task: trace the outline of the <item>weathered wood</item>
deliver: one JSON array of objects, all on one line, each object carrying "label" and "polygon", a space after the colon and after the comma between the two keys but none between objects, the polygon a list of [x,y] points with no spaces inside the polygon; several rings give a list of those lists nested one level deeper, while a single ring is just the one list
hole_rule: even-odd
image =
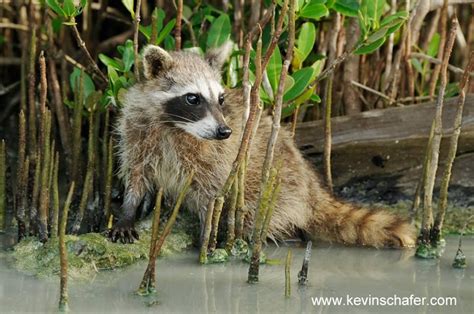
[{"label": "weathered wood", "polygon": [[[333,149],[332,160],[335,184],[340,185],[355,177],[359,177],[379,175],[402,175],[401,181],[411,186],[420,171],[434,113],[436,105],[433,102],[387,109],[367,111],[353,116],[336,117],[332,119],[332,131]],[[324,127],[322,121],[303,122],[297,127],[296,136],[296,142],[305,155],[312,159],[316,159],[316,163],[319,167],[324,145]],[[474,94],[467,95],[464,112],[462,130],[458,148],[458,159],[462,156],[465,164],[470,162],[474,163],[474,154],[466,154],[474,151]],[[447,148],[449,143],[447,139],[451,133],[456,109],[455,105],[456,97],[446,101],[443,116],[443,134],[444,138],[441,144],[441,151],[440,160],[442,165],[446,157]],[[462,169],[455,162],[453,181],[462,177],[462,185],[474,185],[474,181],[467,181]]]}]

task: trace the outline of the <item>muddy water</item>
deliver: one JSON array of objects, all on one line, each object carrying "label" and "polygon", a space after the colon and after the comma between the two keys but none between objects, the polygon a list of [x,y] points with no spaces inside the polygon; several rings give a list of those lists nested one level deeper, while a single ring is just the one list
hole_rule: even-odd
[{"label": "muddy water", "polygon": [[[466,238],[463,246],[469,264],[466,270],[453,269],[451,265],[457,245],[457,237],[449,237],[446,250],[441,260],[419,260],[412,257],[413,252],[390,250],[377,250],[324,245],[315,245],[310,266],[308,287],[301,290],[296,283],[304,252],[303,248],[292,247],[293,259],[291,274],[292,294],[287,300],[284,296],[284,265],[266,265],[261,268],[260,284],[249,286],[246,281],[248,265],[238,262],[231,262],[225,265],[213,265],[202,267],[197,264],[197,252],[193,251],[169,258],[159,260],[157,265],[158,287],[158,305],[148,306],[150,300],[132,294],[138,285],[145,267],[145,262],[135,265],[124,270],[100,273],[90,282],[70,282],[70,308],[75,313],[89,312],[100,313],[107,312],[126,313],[145,312],[226,313],[230,312],[253,313],[281,312],[290,313],[358,313],[374,312],[405,313],[471,313],[474,308],[474,237]],[[0,256],[0,313],[21,312],[53,312],[57,309],[58,291],[57,280],[37,279],[17,272],[9,267],[4,254]],[[452,306],[414,305],[398,306],[356,306],[356,297],[370,297],[372,304],[376,303],[375,297],[387,297],[386,302],[409,302],[404,299],[395,299],[395,295],[401,298],[411,296],[425,298],[427,304],[433,297],[438,302],[444,302],[439,297],[455,297],[457,304]],[[312,298],[318,298],[321,303],[322,297],[341,297],[340,301],[347,305],[314,306]],[[288,246],[275,247],[265,249],[270,258],[284,260]]]}]

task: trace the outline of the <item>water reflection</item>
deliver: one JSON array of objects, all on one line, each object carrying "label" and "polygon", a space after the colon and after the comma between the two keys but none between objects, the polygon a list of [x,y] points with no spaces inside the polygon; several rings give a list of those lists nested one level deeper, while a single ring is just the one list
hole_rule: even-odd
[{"label": "water reflection", "polygon": [[[297,275],[303,259],[304,248],[293,248],[292,281],[292,296],[288,300],[284,296],[284,265],[262,265],[260,284],[250,285],[246,284],[248,265],[240,262],[231,262],[226,265],[211,265],[204,267],[197,265],[197,252],[191,252],[167,259],[160,259],[157,266],[159,306],[146,307],[147,300],[134,295],[133,291],[137,288],[146,265],[142,263],[120,271],[101,273],[89,282],[72,282],[70,292],[70,307],[75,312],[157,312],[216,313],[266,313],[270,312],[301,313],[381,312],[411,312],[418,313],[438,311],[447,312],[443,308],[415,307],[340,307],[334,306],[314,307],[311,297],[382,296],[409,296],[413,294],[420,297],[456,296],[459,304],[448,312],[469,312],[474,306],[474,273],[472,267],[462,270],[451,269],[451,264],[457,245],[457,238],[449,238],[445,255],[439,260],[419,260],[412,257],[413,251],[362,249],[323,245],[314,245],[308,276],[309,284],[304,290],[297,287]],[[19,311],[51,312],[55,310],[58,294],[58,280],[40,280],[20,274],[7,267],[6,257],[0,254],[0,313]],[[284,260],[288,247],[267,247],[266,252],[269,258]],[[474,237],[464,240],[464,251],[471,264],[474,259]]]}]

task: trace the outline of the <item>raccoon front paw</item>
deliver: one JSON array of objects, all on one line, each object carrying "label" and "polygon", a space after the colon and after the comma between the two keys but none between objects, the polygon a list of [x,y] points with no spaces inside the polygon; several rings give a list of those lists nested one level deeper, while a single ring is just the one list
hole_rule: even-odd
[{"label": "raccoon front paw", "polygon": [[108,236],[111,241],[115,242],[119,241],[124,244],[129,244],[134,243],[135,240],[139,240],[139,236],[138,232],[134,229],[134,225],[133,221],[124,220],[120,220],[109,232]]}]

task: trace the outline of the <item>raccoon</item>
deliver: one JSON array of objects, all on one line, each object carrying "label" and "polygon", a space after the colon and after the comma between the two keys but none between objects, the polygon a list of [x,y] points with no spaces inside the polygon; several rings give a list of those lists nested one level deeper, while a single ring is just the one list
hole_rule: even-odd
[{"label": "raccoon", "polygon": [[[124,105],[117,123],[119,167],[119,175],[126,186],[121,217],[109,234],[113,241],[132,242],[139,237],[133,228],[136,210],[146,193],[152,193],[159,187],[163,187],[165,197],[172,200],[177,197],[189,173],[194,170],[194,179],[185,200],[185,207],[198,214],[202,230],[206,214],[206,206],[224,184],[229,173],[239,148],[242,129],[242,116],[244,111],[242,89],[225,89],[221,84],[221,68],[231,52],[231,42],[209,51],[204,57],[189,51],[168,52],[159,47],[150,45],[145,48],[143,54],[144,79],[129,89],[124,96]],[[325,188],[319,176],[298,150],[289,131],[281,128],[275,150],[275,160],[282,160],[283,166],[280,172],[281,188],[270,224],[268,234],[271,239],[280,240],[297,235],[302,231],[311,236],[346,244],[379,247],[410,247],[414,245],[414,227],[400,217],[385,211],[361,208],[334,198]],[[271,130],[272,118],[266,115],[261,120],[249,151],[250,156],[245,183],[245,202],[249,209],[244,221],[246,235],[251,233],[256,205],[259,197],[261,172],[267,143]]]}]

